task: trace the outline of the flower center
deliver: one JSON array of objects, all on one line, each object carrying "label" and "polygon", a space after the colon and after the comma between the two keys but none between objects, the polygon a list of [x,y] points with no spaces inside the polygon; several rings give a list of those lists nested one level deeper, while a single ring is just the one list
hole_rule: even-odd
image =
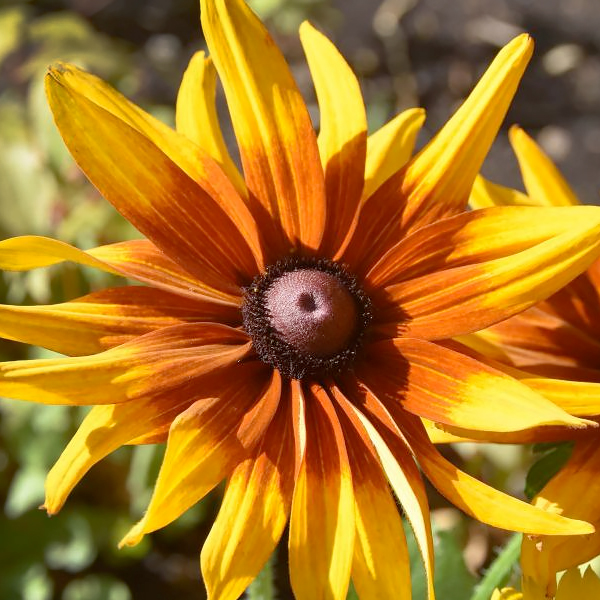
[{"label": "flower center", "polygon": [[353,361],[361,343],[364,331],[371,318],[370,301],[358,286],[356,280],[340,265],[331,261],[297,258],[278,263],[267,269],[265,274],[256,278],[246,290],[242,310],[244,325],[253,340],[254,348],[262,361],[275,367],[286,377],[300,379],[308,375],[322,375],[341,371]]}]

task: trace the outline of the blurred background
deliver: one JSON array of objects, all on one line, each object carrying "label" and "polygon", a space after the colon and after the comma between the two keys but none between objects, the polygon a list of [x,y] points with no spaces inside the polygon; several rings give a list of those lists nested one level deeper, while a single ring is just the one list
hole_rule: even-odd
[{"label": "blurred background", "polygon": [[[518,123],[535,137],[557,163],[583,201],[597,203],[600,178],[600,5],[596,0],[544,1],[508,0],[254,0],[249,3],[262,16],[289,60],[317,124],[318,110],[296,31],[301,21],[308,18],[332,38],[360,76],[372,130],[402,109],[423,105],[429,114],[418,145],[427,141],[464,98],[499,48],[515,35],[526,30],[536,39],[536,52],[505,124]],[[46,65],[57,59],[74,62],[101,76],[152,113],[170,123],[181,74],[193,52],[203,47],[197,0],[0,0],[0,239],[25,233],[52,236],[84,248],[136,236],[135,232],[102,200],[74,165],[55,130],[44,98],[42,80]],[[219,505],[219,489],[168,528],[147,537],[138,548],[116,551],[117,540],[144,511],[163,451],[162,447],[123,448],[94,468],[75,491],[60,514],[50,519],[36,508],[43,502],[43,479],[82,419],[84,411],[6,401],[0,402],[0,600],[106,600],[203,598],[197,555]],[[503,534],[466,521],[432,492],[438,549],[447,548],[438,566],[439,586],[465,590],[454,597],[467,598],[477,575],[494,558],[495,547],[505,541]],[[24,274],[0,273],[0,302],[15,304],[50,303],[71,299],[115,282],[105,275],[68,265]],[[527,469],[542,456],[528,481],[530,493],[544,477],[544,454],[530,449],[490,446],[463,446],[445,451],[454,461],[491,484],[523,497]],[[518,170],[503,128],[483,170],[493,181],[521,188]],[[0,360],[49,356],[47,352],[0,340]],[[279,599],[290,598],[283,548],[272,566]],[[418,571],[414,583],[416,600],[424,596]],[[230,129],[223,107],[223,127]],[[258,587],[248,597],[261,598]]]}]

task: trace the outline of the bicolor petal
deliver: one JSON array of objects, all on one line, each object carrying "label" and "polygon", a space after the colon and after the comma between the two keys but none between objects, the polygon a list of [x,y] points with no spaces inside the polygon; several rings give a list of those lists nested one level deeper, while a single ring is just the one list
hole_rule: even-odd
[{"label": "bicolor petal", "polygon": [[270,260],[285,256],[293,249],[317,250],[324,232],[326,210],[324,179],[315,135],[306,106],[281,53],[260,21],[242,0],[201,0],[201,20],[208,47],[224,88],[239,148],[252,211],[269,243]]},{"label": "bicolor petal", "polygon": [[317,597],[326,600],[343,600],[346,596],[350,578],[354,543],[354,501],[351,472],[342,431],[333,406],[324,389],[315,385],[310,391],[306,408],[307,443],[306,450],[295,485],[290,521],[289,546],[290,580],[295,597],[299,600],[312,600]]},{"label": "bicolor petal", "polygon": [[300,28],[300,36],[314,83],[320,110],[320,132],[318,138],[318,145],[325,178],[327,208],[325,229],[319,252],[327,256],[333,256],[344,247],[352,233],[363,189],[367,143],[367,118],[358,80],[347,63],[332,43],[308,23],[304,22]]}]

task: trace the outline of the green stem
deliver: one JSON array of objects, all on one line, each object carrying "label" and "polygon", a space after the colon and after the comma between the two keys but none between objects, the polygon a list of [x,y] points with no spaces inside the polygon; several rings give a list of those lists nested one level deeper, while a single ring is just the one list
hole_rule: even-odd
[{"label": "green stem", "polygon": [[475,589],[474,593],[471,600],[490,600],[492,594],[495,589],[501,587],[508,579],[515,564],[519,560],[522,534],[514,534],[508,543],[489,567],[480,583]]}]

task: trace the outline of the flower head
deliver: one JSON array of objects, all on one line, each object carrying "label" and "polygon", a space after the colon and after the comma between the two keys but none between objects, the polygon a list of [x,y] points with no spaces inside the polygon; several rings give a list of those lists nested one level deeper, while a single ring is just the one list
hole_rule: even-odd
[{"label": "flower head", "polygon": [[[146,238],[84,251],[44,238],[17,238],[0,243],[0,267],[23,270],[70,260],[116,273],[145,284],[104,290],[61,305],[30,308],[1,307],[0,333],[5,337],[48,347],[69,357],[0,364],[0,394],[38,402],[95,405],[47,478],[45,508],[56,513],[90,466],[123,444],[167,441],[166,453],[147,512],[121,542],[127,545],[170,523],[224,479],[228,481],[221,509],[202,551],[201,565],[210,598],[236,599],[268,558],[288,523],[291,584],[297,599],[344,598],[350,577],[362,597],[409,597],[408,552],[391,486],[413,528],[426,567],[429,597],[434,598],[431,527],[422,471],[447,498],[470,515],[495,526],[538,534],[585,534],[591,525],[550,513],[509,497],[462,472],[442,457],[427,437],[421,418],[474,437],[555,425],[588,426],[511,376],[470,356],[467,347],[449,339],[478,331],[522,311],[550,295],[587,268],[600,253],[600,209],[593,207],[545,208],[509,207],[466,213],[469,192],[532,52],[532,41],[524,34],[504,48],[461,108],[425,148],[408,161],[423,116],[420,111],[405,112],[368,138],[365,111],[356,77],[331,43],[307,23],[300,30],[322,114],[317,138],[303,100],[281,54],[259,20],[241,0],[201,0],[202,22],[211,58],[196,54],[185,74],[177,101],[177,132],[155,120],[98,79],[67,64],[51,67],[46,80],[47,97],[66,145],[94,185]],[[218,127],[213,97],[217,72],[223,84],[240,152],[243,177],[229,156]]]}]

